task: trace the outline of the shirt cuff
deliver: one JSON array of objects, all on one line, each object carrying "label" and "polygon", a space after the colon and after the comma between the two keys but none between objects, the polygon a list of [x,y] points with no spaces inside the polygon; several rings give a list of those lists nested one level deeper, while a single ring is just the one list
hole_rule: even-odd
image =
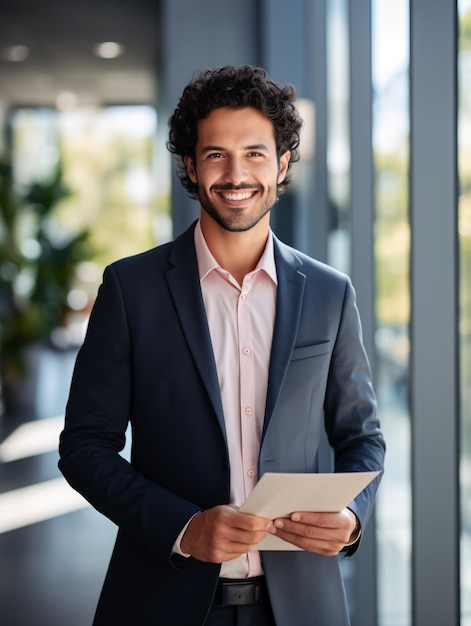
[{"label": "shirt cuff", "polygon": [[344,546],[344,550],[349,548],[355,545],[359,540],[361,536],[362,532],[361,525],[359,519],[355,513],[349,508],[350,511],[355,515],[356,521],[356,525],[351,537],[353,537],[351,541],[347,544]]},{"label": "shirt cuff", "polygon": [[183,552],[180,546],[182,538],[188,527],[190,523],[195,516],[199,514],[198,512],[192,516],[188,521],[177,537],[173,546],[172,550],[172,554],[177,554],[185,558],[189,558],[191,555]]}]

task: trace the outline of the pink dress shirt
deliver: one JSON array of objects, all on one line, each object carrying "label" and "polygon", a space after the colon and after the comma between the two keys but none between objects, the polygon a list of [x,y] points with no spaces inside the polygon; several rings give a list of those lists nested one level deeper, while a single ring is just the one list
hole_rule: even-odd
[{"label": "pink dress shirt", "polygon": [[[245,276],[241,286],[230,273],[220,267],[209,250],[198,221],[195,230],[195,245],[202,292],[208,321],[219,382],[228,444],[231,476],[230,504],[237,507],[243,503],[258,480],[258,459],[265,409],[269,366],[276,307],[277,279],[272,236],[270,232],[265,249],[255,269]],[[238,578],[260,575],[263,571],[258,551],[222,564],[221,577]]]}]

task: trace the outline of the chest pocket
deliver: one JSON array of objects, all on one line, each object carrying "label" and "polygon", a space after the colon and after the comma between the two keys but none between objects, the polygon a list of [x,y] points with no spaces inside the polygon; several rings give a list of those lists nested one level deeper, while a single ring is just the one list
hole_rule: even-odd
[{"label": "chest pocket", "polygon": [[328,340],[323,342],[307,346],[299,347],[294,349],[291,357],[291,361],[306,359],[322,355],[328,353],[330,348],[330,340]]}]

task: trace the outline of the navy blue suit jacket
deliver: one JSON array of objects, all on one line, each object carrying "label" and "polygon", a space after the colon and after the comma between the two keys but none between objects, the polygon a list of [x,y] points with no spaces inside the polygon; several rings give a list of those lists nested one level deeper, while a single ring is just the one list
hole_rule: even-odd
[{"label": "navy blue suit jacket", "polygon": [[[85,496],[94,507],[118,525],[118,535],[95,618],[95,625],[203,625],[217,584],[220,566],[172,556],[173,542],[190,517],[198,511],[229,502],[230,471],[219,385],[199,281],[192,227],[173,242],[116,263],[106,269],[89,324],[86,338],[77,358],[60,446],[60,469],[72,486]],[[264,424],[259,460],[259,476],[266,472],[317,472],[319,438],[324,424],[335,458],[335,471],[366,471],[382,469],[384,450],[352,285],[347,277],[275,240],[275,257],[278,279],[277,303]],[[314,624],[341,626],[349,623],[338,559],[299,551],[261,553],[276,621],[279,626]],[[371,511],[378,481],[374,482],[350,505],[364,526]],[[132,427],[131,463],[120,456],[129,421]]]}]

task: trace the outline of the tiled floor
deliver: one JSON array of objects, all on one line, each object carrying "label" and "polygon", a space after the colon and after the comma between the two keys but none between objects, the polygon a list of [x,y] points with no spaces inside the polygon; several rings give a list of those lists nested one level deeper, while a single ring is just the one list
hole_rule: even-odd
[{"label": "tiled floor", "polygon": [[0,420],[0,626],[90,626],[116,534],[115,527],[78,497],[62,478],[58,468],[57,438],[60,430],[75,353],[71,352],[45,352],[41,358],[40,385],[33,411],[2,415]]}]

